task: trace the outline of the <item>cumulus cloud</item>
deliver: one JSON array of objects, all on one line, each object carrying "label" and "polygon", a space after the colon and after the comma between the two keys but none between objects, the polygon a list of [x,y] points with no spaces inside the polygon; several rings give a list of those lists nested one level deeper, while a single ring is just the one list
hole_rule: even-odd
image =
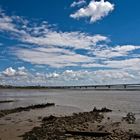
[{"label": "cumulus cloud", "polygon": [[111,2],[105,1],[104,0],[98,1],[92,0],[87,7],[81,8],[73,14],[70,15],[71,18],[77,19],[81,18],[88,17],[90,18],[90,22],[92,23],[102,19],[103,17],[107,16],[110,12],[114,10],[114,4],[109,3]]},{"label": "cumulus cloud", "polygon": [[85,0],[80,0],[78,1],[74,1],[71,5],[71,7],[75,7],[78,6],[79,7],[87,3],[86,2]]},{"label": "cumulus cloud", "polygon": [[60,75],[58,73],[54,72],[55,73],[46,74],[47,79],[54,79],[59,77]]},{"label": "cumulus cloud", "polygon": [[23,65],[22,67],[18,67],[18,69],[16,71],[16,75],[21,76],[26,76],[27,75],[27,71],[25,67]]},{"label": "cumulus cloud", "polygon": [[17,76],[26,76],[27,75],[27,71],[26,71],[25,67],[18,67],[17,70],[11,67],[7,68],[1,73],[4,75],[8,77]]},{"label": "cumulus cloud", "polygon": [[[135,83],[135,80],[140,76],[137,72],[135,75],[131,72],[123,70],[95,70],[97,71],[80,70],[75,71],[70,69],[69,69],[62,72],[55,72],[47,74],[46,75],[47,84],[49,85],[53,84],[54,85],[88,85],[94,85],[101,84],[103,85],[104,83],[109,84],[114,84],[127,83],[131,82]],[[137,78],[136,76],[137,74]]]},{"label": "cumulus cloud", "polygon": [[33,74],[28,72],[26,76],[17,76],[14,72],[14,76],[11,76],[10,79],[7,80],[7,79],[2,76],[6,76],[4,75],[0,75],[1,81],[1,83],[5,83],[15,85],[38,85],[57,86],[62,86],[81,85],[96,85],[100,84],[105,85],[103,84],[108,84],[133,83],[131,82],[135,83],[139,81],[140,74],[137,72],[138,73],[134,72],[136,71],[132,72],[124,70],[95,70],[97,71],[79,70],[76,71],[69,69],[62,72],[58,72],[40,73],[38,72]]},{"label": "cumulus cloud", "polygon": [[3,72],[4,75],[7,76],[14,76],[16,74],[16,70],[11,67],[8,68],[4,71]]}]

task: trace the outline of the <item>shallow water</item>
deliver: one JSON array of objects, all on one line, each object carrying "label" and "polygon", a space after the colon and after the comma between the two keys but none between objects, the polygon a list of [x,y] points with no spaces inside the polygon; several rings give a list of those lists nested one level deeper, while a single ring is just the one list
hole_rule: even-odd
[{"label": "shallow water", "polygon": [[133,112],[138,116],[140,116],[140,91],[114,91],[107,91],[85,90],[45,90],[35,89],[31,90],[25,89],[0,89],[0,100],[15,100],[15,102],[7,103],[0,104],[0,109],[6,109],[13,108],[21,106],[27,106],[33,104],[39,104],[49,102],[53,102],[57,104],[55,105],[68,106],[75,107],[81,109],[79,110],[87,111],[92,110],[94,106],[99,107],[97,108],[106,107],[111,109],[115,112],[120,112],[120,114],[129,112]]}]

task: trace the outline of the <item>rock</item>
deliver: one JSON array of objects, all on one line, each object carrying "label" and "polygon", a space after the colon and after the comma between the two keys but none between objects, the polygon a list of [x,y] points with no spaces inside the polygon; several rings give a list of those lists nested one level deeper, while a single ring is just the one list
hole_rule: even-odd
[{"label": "rock", "polygon": [[127,117],[123,117],[122,120],[124,120],[128,123],[130,124],[134,124],[136,120],[135,115],[134,113],[130,112],[125,116]]},{"label": "rock", "polygon": [[[110,130],[111,135],[100,139],[107,140],[129,140],[129,135],[125,132],[120,129],[118,123],[114,123],[114,126],[113,125],[113,123],[108,125],[106,122],[106,125],[98,124],[98,126],[96,129],[88,127],[91,123],[91,126],[96,124],[93,122],[101,122],[104,117],[103,113],[91,111],[92,112],[85,112],[77,114],[73,114],[72,116],[58,117],[53,116],[45,117],[42,119],[42,123],[40,127],[36,127],[31,130],[32,131],[26,132],[23,136],[23,140],[99,140],[99,138],[90,137],[82,136],[72,136],[65,135],[65,132],[68,131],[89,131],[93,132],[93,130],[96,131],[100,131],[98,130],[105,132],[107,131],[106,127],[110,126],[110,127],[114,127],[115,126],[115,128],[111,129]],[[103,109],[104,112],[107,109]]]},{"label": "rock", "polygon": [[102,113],[107,112],[111,112],[113,111],[105,107],[101,109],[96,109],[98,108],[94,107],[93,112],[104,112]]},{"label": "rock", "polygon": [[49,117],[45,117],[41,120],[44,121],[53,121],[57,119],[55,116],[51,115]]}]

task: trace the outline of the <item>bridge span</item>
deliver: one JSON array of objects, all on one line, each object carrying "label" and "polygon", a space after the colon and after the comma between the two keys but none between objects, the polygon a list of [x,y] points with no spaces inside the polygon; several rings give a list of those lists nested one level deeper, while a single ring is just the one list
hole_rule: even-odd
[{"label": "bridge span", "polygon": [[140,84],[115,84],[117,85],[113,84],[111,85],[85,85],[71,86],[51,86],[47,87],[50,88],[65,89],[128,89],[132,88],[137,89],[139,88],[140,90]]}]

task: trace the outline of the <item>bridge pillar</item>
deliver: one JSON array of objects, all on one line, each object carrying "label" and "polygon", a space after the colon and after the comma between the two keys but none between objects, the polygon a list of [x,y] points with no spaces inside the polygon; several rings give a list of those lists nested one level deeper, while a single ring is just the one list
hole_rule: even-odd
[{"label": "bridge pillar", "polygon": [[124,88],[126,88],[126,85],[124,85]]}]

